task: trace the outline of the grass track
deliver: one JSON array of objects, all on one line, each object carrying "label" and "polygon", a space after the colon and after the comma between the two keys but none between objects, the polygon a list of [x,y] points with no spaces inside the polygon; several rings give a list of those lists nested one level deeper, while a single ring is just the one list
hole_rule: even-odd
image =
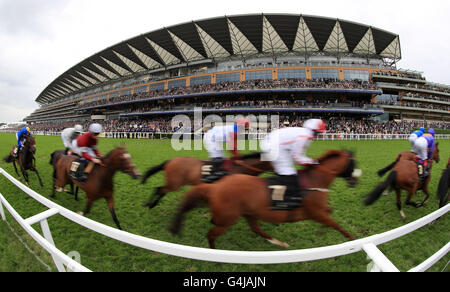
[{"label": "grass track", "polygon": [[[276,265],[239,265],[204,262],[180,258],[145,250],[124,244],[87,230],[59,216],[53,216],[48,220],[57,247],[64,252],[77,251],[81,254],[81,263],[93,271],[123,271],[240,272],[273,271],[277,272],[320,271],[365,271],[368,263],[364,252],[331,259],[303,263]],[[365,195],[380,181],[376,175],[376,171],[392,162],[399,152],[409,149],[409,145],[406,141],[367,141],[313,142],[308,155],[315,158],[330,149],[349,149],[356,152],[358,166],[364,173],[356,190],[347,188],[343,180],[337,179],[333,185],[329,203],[333,209],[333,217],[341,226],[359,239],[393,229],[404,225],[395,205],[394,195],[383,196],[373,206],[364,207],[362,203]],[[197,209],[187,214],[181,237],[173,236],[167,229],[187,186],[178,192],[167,195],[156,208],[150,212],[140,204],[147,200],[154,188],[162,184],[164,176],[160,173],[149,179],[146,186],[122,173],[118,173],[115,178],[115,209],[122,226],[126,231],[154,239],[198,247],[209,247],[205,236],[211,226],[207,209]],[[401,271],[406,271],[424,261],[445,245],[450,237],[450,220],[448,214],[433,225],[427,226],[411,234],[379,247]],[[310,220],[277,226],[261,222],[261,227],[269,234],[290,244],[292,249],[303,249],[333,245],[347,241],[337,230],[325,229]],[[207,159],[206,151],[173,151],[168,140],[118,140],[100,139],[99,150],[105,154],[118,145],[124,143],[138,169],[143,172],[149,168],[175,156],[192,156]],[[0,271],[42,271],[46,270],[23,246],[4,223],[0,221]],[[256,251],[277,251],[281,250],[250,231],[244,219],[216,240],[217,249]],[[36,176],[30,172],[31,188],[48,198],[51,191],[51,167],[49,163],[49,153],[63,148],[60,137],[37,136],[37,166],[44,181],[44,188],[40,189]],[[46,209],[19,190],[4,178],[0,176],[0,191],[24,219]],[[417,209],[409,206],[404,208],[408,224],[438,209],[438,203],[435,197],[438,180],[444,166],[442,162],[434,166],[430,190],[431,196],[426,207]],[[89,218],[110,226],[115,227],[104,201],[100,200],[93,205]],[[57,194],[55,202],[73,211],[84,210],[86,196],[80,191],[80,201],[76,201],[69,194]],[[30,248],[54,269],[50,256],[32,241],[8,215],[8,220]],[[14,134],[0,134],[0,158],[6,155],[14,144]],[[440,142],[441,160],[446,162],[450,154],[450,140]],[[441,271],[450,259],[448,254],[429,271]],[[0,161],[0,166],[13,175],[13,166]],[[423,193],[419,192],[412,199],[418,201],[423,199]],[[40,233],[40,226],[36,223],[35,228]]]}]

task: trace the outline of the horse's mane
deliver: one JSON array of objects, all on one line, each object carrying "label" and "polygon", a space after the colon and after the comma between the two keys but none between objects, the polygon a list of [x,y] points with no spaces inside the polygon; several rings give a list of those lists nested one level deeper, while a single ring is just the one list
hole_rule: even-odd
[{"label": "horse's mane", "polygon": [[[341,155],[343,151],[337,150],[331,150],[327,152],[322,156],[318,159],[319,163],[322,163],[324,161],[334,157],[339,156]],[[349,151],[344,151],[350,153],[352,153]]]}]

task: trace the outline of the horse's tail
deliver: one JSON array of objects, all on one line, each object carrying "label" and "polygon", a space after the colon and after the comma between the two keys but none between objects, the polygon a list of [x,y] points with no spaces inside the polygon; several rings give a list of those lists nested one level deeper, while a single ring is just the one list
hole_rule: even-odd
[{"label": "horse's tail", "polygon": [[151,176],[161,171],[162,171],[165,166],[170,160],[167,160],[161,164],[150,169],[146,172],[142,178],[141,183],[144,184],[150,176]]},{"label": "horse's tail", "polygon": [[180,230],[183,219],[183,214],[197,207],[200,202],[208,202],[209,198],[208,199],[208,194],[210,190],[213,185],[209,184],[201,184],[194,187],[186,194],[185,198],[180,206],[173,222],[169,230],[174,234],[178,234]]},{"label": "horse's tail", "polygon": [[450,167],[448,167],[443,173],[443,174],[439,182],[437,194],[437,197],[440,203],[439,206],[439,208],[443,207],[445,203],[446,202],[445,197],[448,192],[450,176]]},{"label": "horse's tail", "polygon": [[397,173],[396,171],[392,171],[384,182],[380,183],[367,197],[364,203],[366,206],[371,205],[380,198],[385,189],[394,184],[397,177]]},{"label": "horse's tail", "polygon": [[401,154],[399,154],[396,160],[392,163],[386,167],[378,171],[377,173],[379,177],[383,177],[382,176],[393,168],[394,168],[396,164],[397,164],[401,157]]},{"label": "horse's tail", "polygon": [[5,163],[9,163],[13,162],[14,159],[12,155],[7,155],[9,156],[5,156],[3,159],[3,161],[7,162]]}]

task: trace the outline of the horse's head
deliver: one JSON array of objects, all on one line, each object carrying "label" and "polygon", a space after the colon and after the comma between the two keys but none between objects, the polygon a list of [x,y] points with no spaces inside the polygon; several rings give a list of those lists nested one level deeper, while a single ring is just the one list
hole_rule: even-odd
[{"label": "horse's head", "polygon": [[107,157],[109,161],[108,166],[121,171],[125,173],[130,175],[133,179],[137,179],[140,175],[140,174],[131,160],[131,155],[126,151],[124,147],[119,147],[114,149],[111,153],[107,155]]},{"label": "horse's head", "polygon": [[36,147],[35,138],[33,136],[29,135],[26,139],[24,143],[24,147],[25,151],[28,151],[35,155],[36,151]]},{"label": "horse's head", "polygon": [[361,169],[356,169],[356,160],[353,153],[351,151],[347,151],[331,150],[318,160],[321,165],[329,169],[338,176],[346,180],[350,188],[355,188],[362,174]]},{"label": "horse's head", "polygon": [[433,153],[432,156],[432,160],[436,161],[436,163],[439,163],[440,161],[439,150],[439,146],[438,148],[439,143],[436,143],[434,147]]}]

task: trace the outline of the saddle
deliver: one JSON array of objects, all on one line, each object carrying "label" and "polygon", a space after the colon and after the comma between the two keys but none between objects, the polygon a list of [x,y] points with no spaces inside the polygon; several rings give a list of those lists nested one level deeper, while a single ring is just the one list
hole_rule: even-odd
[{"label": "saddle", "polygon": [[272,203],[271,210],[281,210],[285,211],[294,209],[302,207],[303,198],[306,193],[305,188],[301,187],[298,180],[298,177],[294,175],[295,176],[280,176],[267,178],[266,181],[268,186],[269,194]]},{"label": "saddle", "polygon": [[219,180],[225,176],[229,174],[227,170],[221,169],[221,167],[223,163],[223,159],[219,158],[217,158],[210,161],[203,161],[203,162],[201,170],[202,178],[202,182],[207,183],[213,183]]},{"label": "saddle", "polygon": [[87,181],[89,177],[89,174],[92,169],[94,165],[94,163],[89,161],[84,158],[78,158],[72,162],[69,175],[75,180],[82,183]]}]

